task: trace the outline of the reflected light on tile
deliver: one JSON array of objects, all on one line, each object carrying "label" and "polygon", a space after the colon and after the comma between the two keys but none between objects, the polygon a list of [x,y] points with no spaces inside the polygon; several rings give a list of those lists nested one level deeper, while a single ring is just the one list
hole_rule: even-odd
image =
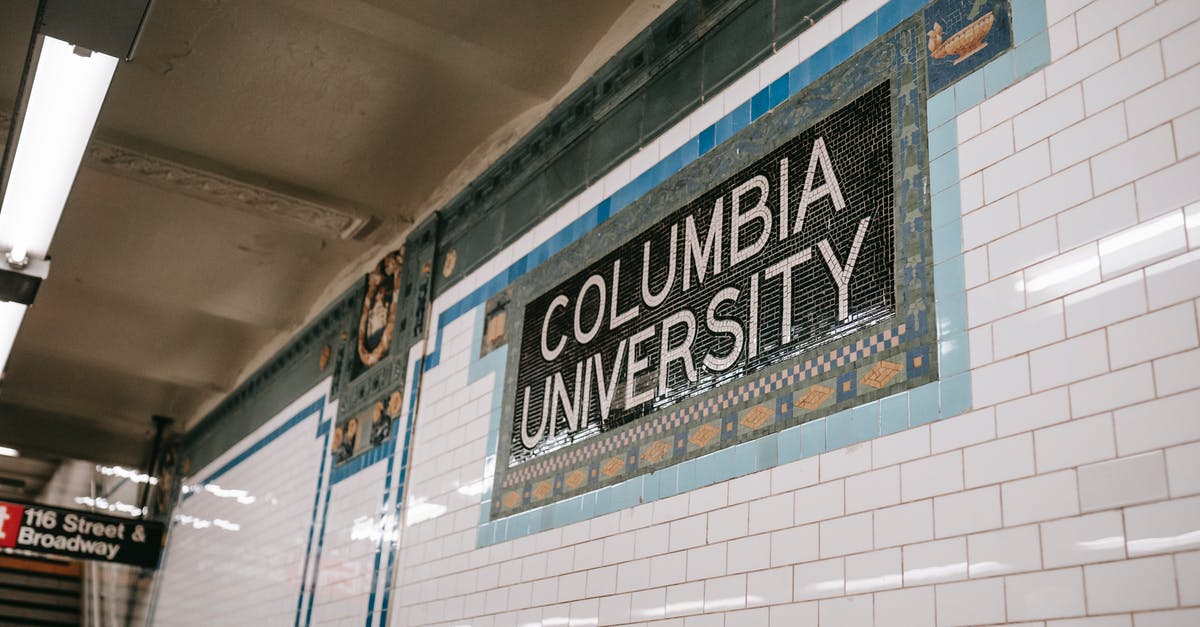
[{"label": "reflected light on tile", "polygon": [[146,511],[144,507],[140,508],[134,505],[121,502],[110,502],[102,497],[79,496],[74,498],[75,503],[99,509],[103,509],[108,511],[119,512],[134,516],[140,516],[145,515]]},{"label": "reflected light on tile", "polygon": [[485,486],[484,481],[481,479],[457,487],[457,492],[466,496],[481,496],[485,490]]},{"label": "reflected light on tile", "polygon": [[390,542],[395,542],[398,538],[394,517],[386,514],[380,521],[369,517],[361,516],[352,521],[351,540],[367,540],[374,544],[384,537]]},{"label": "reflected light on tile", "polygon": [[872,590],[900,587],[902,583],[902,578],[900,573],[895,573],[880,576],[857,578],[852,579],[848,578],[845,583],[845,590],[847,595]]},{"label": "reflected light on tile", "polygon": [[1105,551],[1122,547],[1125,541],[1124,536],[1109,536],[1111,537],[1100,538],[1095,540],[1079,541],[1074,543],[1075,547],[1082,551]]},{"label": "reflected light on tile", "polygon": [[411,502],[405,520],[406,525],[410,526],[439,517],[447,511],[446,506],[434,503],[429,503],[422,500]]},{"label": "reflected light on tile", "polygon": [[746,594],[739,594],[733,596],[718,598],[706,603],[706,607],[705,611],[719,611],[744,607],[746,603]]},{"label": "reflected light on tile", "polygon": [[839,579],[829,580],[811,583],[804,586],[803,590],[807,593],[821,595],[833,591],[842,591],[844,584],[844,580],[840,578]]},{"label": "reflected light on tile", "polygon": [[1115,235],[1099,241],[1099,250],[1101,255],[1106,256],[1136,246],[1168,231],[1182,227],[1184,223],[1182,212],[1176,211],[1165,216],[1135,226]]},{"label": "reflected light on tile", "polygon": [[991,561],[982,561],[971,564],[971,577],[985,576],[1002,572],[1012,572],[1016,570],[1013,565],[1001,562]]},{"label": "reflected light on tile", "polygon": [[1067,282],[1099,268],[1099,259],[1094,256],[1089,259],[1071,264],[1051,271],[1033,278],[1028,281],[1016,281],[1016,291],[1021,292],[1025,291],[1036,292],[1058,284]]},{"label": "reflected light on tile", "polygon": [[967,571],[967,562],[960,562],[946,565],[905,570],[904,574],[905,582],[909,585],[922,583],[932,581],[945,581],[946,579],[958,577],[966,577]]},{"label": "reflected light on tile", "polygon": [[703,601],[699,599],[666,604],[666,615],[686,615],[701,612],[703,609]]},{"label": "reflected light on tile", "polygon": [[1194,547],[1200,544],[1200,529],[1173,536],[1137,539],[1128,541],[1128,548],[1130,555],[1140,555],[1173,551]]}]

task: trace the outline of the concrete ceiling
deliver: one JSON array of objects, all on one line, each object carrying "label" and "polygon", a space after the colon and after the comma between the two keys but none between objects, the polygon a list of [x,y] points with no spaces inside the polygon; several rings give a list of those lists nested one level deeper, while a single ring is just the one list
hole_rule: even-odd
[{"label": "concrete ceiling", "polygon": [[[116,463],[137,461],[146,450],[113,450],[107,436],[144,444],[156,413],[192,422],[287,338],[420,218],[456,192],[553,105],[670,4],[665,0],[266,0],[157,0],[134,61],[120,65],[52,247],[51,274],[26,318],[0,389],[0,444],[31,447],[45,453]],[[0,124],[6,125],[17,91],[37,1],[5,0],[0,5]]]}]

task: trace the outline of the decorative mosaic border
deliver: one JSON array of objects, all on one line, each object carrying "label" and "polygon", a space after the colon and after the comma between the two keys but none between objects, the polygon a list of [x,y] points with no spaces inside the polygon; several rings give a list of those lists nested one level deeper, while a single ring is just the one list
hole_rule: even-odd
[{"label": "decorative mosaic border", "polygon": [[[487,450],[492,452],[486,460],[477,544],[487,546],[581,521],[740,476],[963,413],[971,408],[971,387],[966,326],[966,300],[963,267],[955,117],[1050,63],[1044,0],[1013,0],[1011,7],[1013,47],[927,101],[933,241],[939,381],[928,384],[639,477],[555,503],[497,520],[490,520],[491,485],[501,421],[500,394],[506,346],[471,364],[470,381],[492,374],[497,378]],[[608,217],[615,194],[508,268],[443,311],[435,327],[433,358],[439,353],[442,329],[469,312],[476,315],[475,350],[481,346],[484,301],[524,273],[526,264],[543,259],[589,230],[601,208]],[[840,62],[873,39],[854,34],[889,28],[925,7],[922,0],[892,0],[863,20],[873,27],[855,26],[787,74],[811,77],[807,66]],[[750,102],[771,102],[771,85],[757,93]],[[698,137],[716,130],[716,123]]]},{"label": "decorative mosaic border", "polygon": [[[641,225],[656,222],[693,199],[699,190],[719,181],[852,102],[884,80],[890,81],[889,109],[893,167],[889,177],[894,198],[896,314],[885,321],[828,342],[833,348],[821,354],[792,356],[743,379],[730,382],[637,421],[511,468],[507,467],[510,439],[500,438],[495,471],[497,498],[491,501],[492,518],[498,518],[569,497],[790,427],[936,379],[936,338],[926,319],[936,314],[933,310],[927,179],[924,123],[924,31],[919,17],[913,17],[801,89],[790,90],[790,74],[778,81],[792,95],[771,111],[765,110],[726,143],[652,190],[601,227],[514,283],[508,338],[522,337],[524,305],[586,264],[616,247]],[[830,390],[817,403],[779,412],[780,399],[802,382],[811,386],[800,394]],[[513,352],[505,372],[507,380],[502,434],[511,432],[518,366]],[[877,387],[864,384],[861,396],[856,382],[879,364],[893,373]],[[751,411],[750,420],[738,417]]]}]

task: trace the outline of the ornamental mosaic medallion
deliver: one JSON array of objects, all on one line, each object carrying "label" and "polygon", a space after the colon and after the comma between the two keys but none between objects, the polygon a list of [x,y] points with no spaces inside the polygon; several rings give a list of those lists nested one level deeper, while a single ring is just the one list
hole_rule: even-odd
[{"label": "ornamental mosaic medallion", "polygon": [[912,17],[715,148],[514,284],[504,321],[509,347],[491,517],[499,518],[622,481],[932,381],[937,377],[925,114],[927,38],[920,16]]}]

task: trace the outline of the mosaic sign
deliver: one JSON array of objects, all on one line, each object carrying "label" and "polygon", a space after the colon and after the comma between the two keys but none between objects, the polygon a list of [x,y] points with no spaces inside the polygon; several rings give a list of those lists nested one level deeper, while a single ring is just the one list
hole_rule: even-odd
[{"label": "mosaic sign", "polygon": [[931,380],[934,336],[929,327],[933,306],[922,125],[924,96],[916,83],[916,41],[902,48],[859,57],[864,72],[837,69],[625,210],[515,285],[508,318],[512,346],[506,377],[504,415],[490,513],[502,516],[620,481]]}]

